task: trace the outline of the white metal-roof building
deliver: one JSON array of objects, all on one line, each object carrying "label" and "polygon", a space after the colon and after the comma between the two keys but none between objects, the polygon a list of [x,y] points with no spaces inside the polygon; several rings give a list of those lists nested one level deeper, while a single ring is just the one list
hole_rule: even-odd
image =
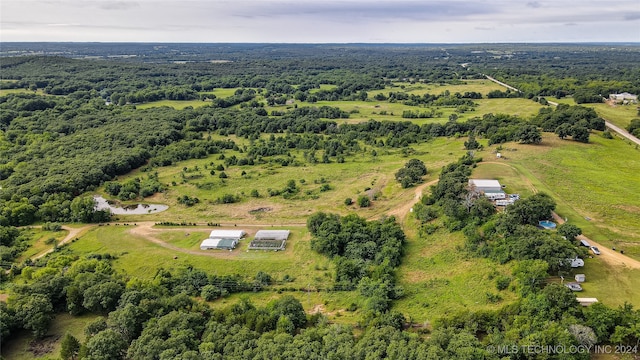
[{"label": "white metal-roof building", "polygon": [[247,233],[243,230],[214,230],[210,232],[209,238],[214,239],[239,239],[243,238],[246,234]]},{"label": "white metal-roof building", "polygon": [[482,179],[469,179],[469,187],[474,188],[478,192],[502,192],[502,187],[498,180]]},{"label": "white metal-roof building", "polygon": [[257,240],[287,240],[290,234],[290,230],[260,230],[256,232],[255,239]]},{"label": "white metal-roof building", "polygon": [[216,249],[231,250],[235,248],[238,242],[236,239],[210,238],[203,240],[200,246],[200,250],[207,250]]}]

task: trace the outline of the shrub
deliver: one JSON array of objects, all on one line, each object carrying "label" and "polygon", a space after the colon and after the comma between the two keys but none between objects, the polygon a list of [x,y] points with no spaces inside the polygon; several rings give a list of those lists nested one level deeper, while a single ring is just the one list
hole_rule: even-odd
[{"label": "shrub", "polygon": [[371,201],[368,196],[364,195],[360,195],[357,200],[358,206],[362,208],[367,207],[369,207],[371,203]]}]

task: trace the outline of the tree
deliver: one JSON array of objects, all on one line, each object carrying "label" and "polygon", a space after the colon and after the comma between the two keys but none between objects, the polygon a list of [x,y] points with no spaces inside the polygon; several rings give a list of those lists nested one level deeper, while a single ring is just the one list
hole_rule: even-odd
[{"label": "tree", "polygon": [[60,357],[65,360],[73,360],[77,357],[80,347],[80,343],[74,336],[67,332],[63,339],[62,338],[61,344]]},{"label": "tree", "polygon": [[108,282],[100,283],[92,286],[85,290],[83,294],[84,299],[83,302],[83,306],[90,311],[99,312],[106,312],[114,310],[121,295],[124,289],[121,285],[115,282],[110,281]]},{"label": "tree", "polygon": [[560,124],[562,125],[557,126],[554,132],[558,135],[559,138],[564,139],[568,136],[572,135],[571,134],[571,127],[572,126],[567,123]]},{"label": "tree", "polygon": [[216,299],[221,296],[221,290],[217,287],[213,285],[209,284],[203,287],[201,291],[201,297],[206,301],[212,301]]},{"label": "tree", "polygon": [[86,345],[87,349],[87,353],[86,360],[111,360],[124,359],[128,345],[122,336],[112,329],[107,329],[100,332],[91,338],[89,340]]},{"label": "tree", "polygon": [[467,150],[475,150],[480,148],[481,147],[479,142],[475,139],[475,135],[472,133],[470,133],[468,141],[467,141],[464,142],[464,148]]},{"label": "tree", "polygon": [[525,295],[535,291],[539,288],[543,281],[547,276],[548,265],[545,261],[539,260],[524,260],[518,262],[513,272],[518,284],[518,288],[521,294]]},{"label": "tree", "polygon": [[396,180],[400,182],[403,188],[407,188],[421,181],[423,176],[427,174],[427,169],[425,165],[421,160],[417,159],[411,159],[406,163],[404,167],[397,171],[395,175]]},{"label": "tree", "polygon": [[589,143],[589,134],[590,136],[589,130],[587,127],[578,125],[573,125],[570,129],[571,135],[573,139],[573,140],[585,143]]},{"label": "tree", "polygon": [[367,207],[369,207],[371,203],[371,201],[368,196],[364,195],[360,195],[357,200],[358,206],[362,208]]},{"label": "tree", "polygon": [[46,334],[50,322],[53,318],[53,307],[49,298],[41,294],[32,294],[32,295],[20,297],[16,302],[13,307],[15,310],[15,317],[17,321],[21,322],[24,329],[31,330],[33,334],[36,338],[40,338]]},{"label": "tree", "polygon": [[582,230],[578,227],[575,225],[566,223],[562,223],[564,224],[559,225],[557,229],[558,234],[565,237],[566,239],[571,240],[575,240],[576,237],[582,234]]},{"label": "tree", "polygon": [[516,140],[517,140],[524,144],[537,144],[541,143],[542,139],[540,131],[536,126],[528,124],[524,125],[521,125],[519,129],[517,130],[516,135]]}]

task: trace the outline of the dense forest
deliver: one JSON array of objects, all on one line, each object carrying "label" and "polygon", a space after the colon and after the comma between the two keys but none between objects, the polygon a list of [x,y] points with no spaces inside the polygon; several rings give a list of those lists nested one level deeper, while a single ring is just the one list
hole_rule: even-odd
[{"label": "dense forest", "polygon": [[[14,294],[8,303],[0,302],[1,341],[29,330],[36,339],[44,336],[56,313],[91,314],[99,317],[86,327],[84,343],[69,334],[62,340],[62,359],[111,359],[461,359],[542,358],[539,354],[498,353],[495,349],[510,346],[560,346],[564,349],[589,349],[596,344],[617,344],[637,350],[640,343],[640,312],[627,304],[614,309],[598,304],[583,309],[568,288],[544,279],[569,273],[570,259],[586,255],[575,239],[582,229],[563,225],[554,234],[537,228],[538,221],[548,219],[557,204],[550,196],[539,192],[498,213],[490,202],[469,192],[467,181],[478,159],[472,151],[482,147],[476,139],[485,139],[489,145],[507,143],[540,144],[543,131],[586,144],[593,130],[605,131],[605,123],[592,108],[562,104],[543,108],[531,118],[495,113],[459,119],[456,114],[471,112],[485,95],[478,92],[408,94],[391,86],[395,82],[415,84],[457,84],[489,75],[516,86],[520,91],[490,91],[486,98],[524,98],[543,103],[541,98],[573,96],[576,103],[600,102],[609,92],[640,92],[640,51],[637,46],[563,45],[357,45],[145,44],[9,44],[4,44],[0,56],[1,89],[11,90],[0,96],[0,247],[2,287]],[[61,229],[61,223],[102,223],[111,221],[110,212],[96,209],[90,193],[99,188],[123,201],[147,197],[169,188],[158,179],[158,169],[189,159],[203,159],[215,154],[220,163],[206,170],[222,179],[230,167],[269,164],[275,168],[344,162],[355,155],[402,149],[443,137],[465,139],[466,156],[441,168],[438,183],[411,209],[421,238],[438,231],[437,220],[448,232],[464,234],[464,256],[513,265],[511,274],[495,278],[496,290],[511,289],[519,299],[494,311],[452,313],[427,326],[416,326],[392,305],[405,294],[396,277],[406,253],[407,234],[393,216],[371,221],[357,216],[314,211],[307,219],[311,250],[330,261],[334,269],[331,286],[316,291],[357,293],[361,300],[346,310],[362,314],[357,324],[331,324],[323,314],[307,314],[295,294],[306,289],[290,287],[266,272],[217,276],[191,266],[159,270],[149,281],[115,270],[117,255],[105,253],[79,256],[65,247],[39,259],[17,262],[30,240],[27,225],[42,224],[44,229]],[[345,121],[355,114],[341,109],[338,102],[375,100],[414,107],[402,112],[402,121]],[[207,303],[233,294],[267,291],[284,295],[258,306],[247,297],[227,307],[213,309]],[[424,163],[412,158],[394,176],[403,189],[417,185],[428,172]],[[205,106],[176,109],[170,107],[140,108],[140,104],[162,100],[199,101]],[[270,189],[270,195],[293,199],[299,190],[293,179],[282,189]],[[545,355],[547,359],[589,358],[589,350]],[[445,122],[415,121],[442,116],[441,109],[455,109]],[[217,199],[219,205],[243,200],[242,196],[230,195]],[[201,200],[183,194],[180,205],[192,206]],[[121,182],[117,177],[139,169],[138,177]],[[632,120],[628,128],[633,133],[640,131],[640,120]],[[498,304],[500,295],[487,288],[487,298]],[[215,96],[216,89],[234,89],[226,96]],[[269,106],[292,104],[269,111]],[[224,156],[231,149],[239,155]]]}]

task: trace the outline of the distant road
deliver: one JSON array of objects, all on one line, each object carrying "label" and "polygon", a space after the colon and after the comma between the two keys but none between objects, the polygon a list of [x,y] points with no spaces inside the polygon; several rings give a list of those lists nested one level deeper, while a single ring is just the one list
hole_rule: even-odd
[{"label": "distant road", "polygon": [[[623,137],[640,146],[640,139],[634,136],[625,130],[613,124],[605,119],[605,123],[606,127],[617,133]],[[487,79],[514,91],[520,92],[518,89],[503,82],[499,81],[494,78],[487,75],[483,74]],[[558,106],[557,102],[550,101],[546,100],[549,104],[554,106]]]},{"label": "distant road", "polygon": [[483,74],[487,79],[494,82],[511,90],[518,92],[520,92],[520,90],[514,87],[500,81],[488,75]]}]

